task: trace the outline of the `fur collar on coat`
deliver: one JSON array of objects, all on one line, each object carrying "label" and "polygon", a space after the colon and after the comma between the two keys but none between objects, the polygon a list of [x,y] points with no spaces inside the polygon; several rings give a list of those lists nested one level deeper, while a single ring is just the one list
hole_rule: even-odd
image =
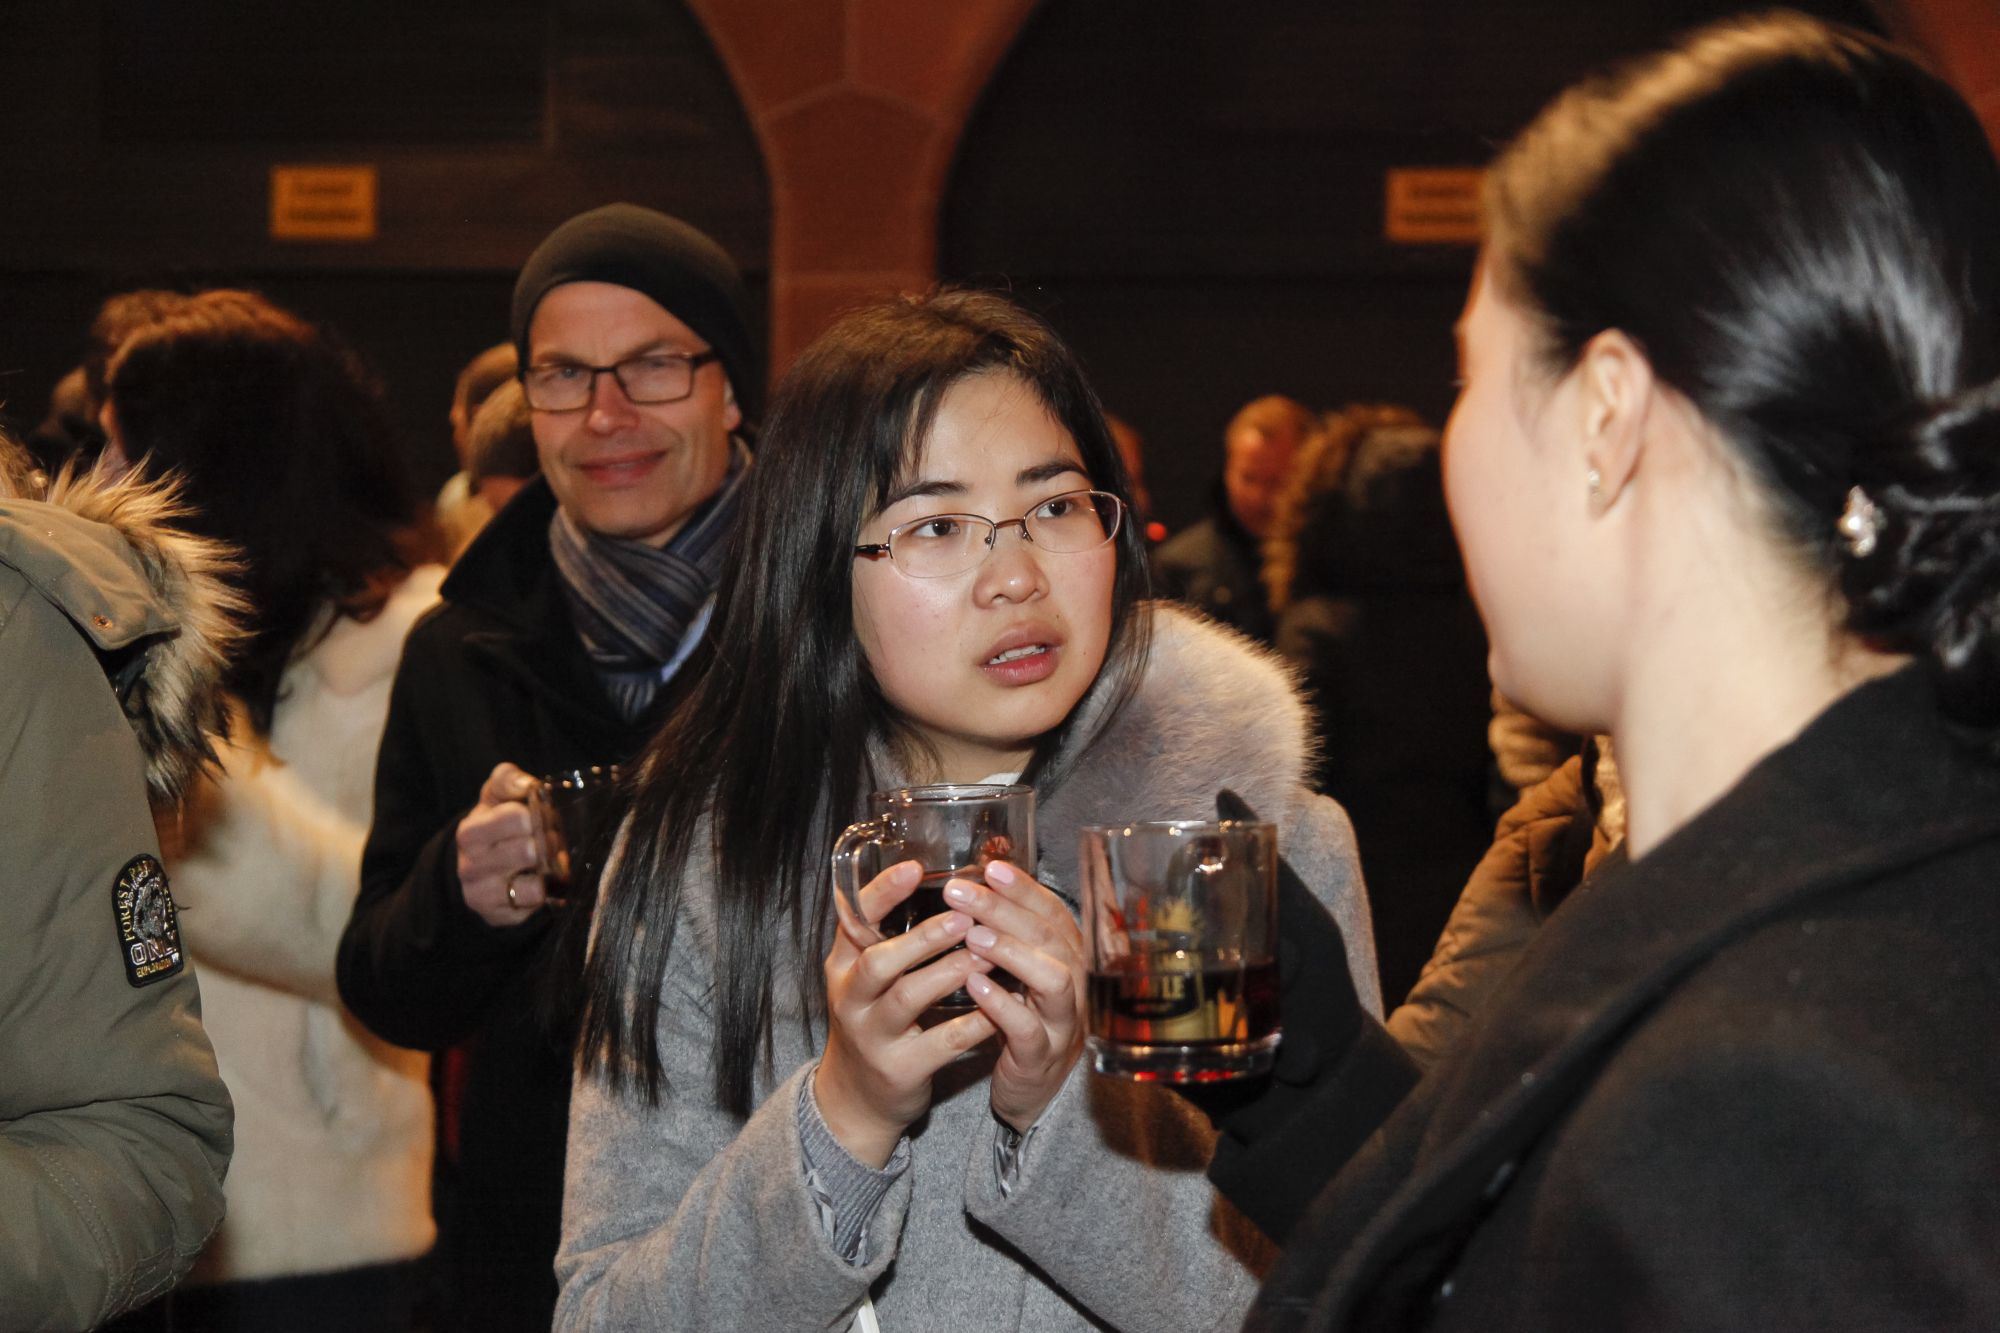
[{"label": "fur collar on coat", "polygon": [[1263,819],[1286,820],[1307,788],[1315,753],[1310,717],[1298,691],[1295,672],[1285,660],[1241,634],[1169,602],[1150,603],[1153,643],[1138,686],[1114,713],[1113,682],[1102,677],[1081,706],[1081,713],[1039,796],[1037,823],[1050,832],[1040,847],[1044,875],[1067,891],[1077,884],[1075,830],[1084,824],[1133,820],[1215,818],[1215,775],[1221,774]]},{"label": "fur collar on coat", "polygon": [[[1263,818],[1288,823],[1311,796],[1307,781],[1315,755],[1309,716],[1286,660],[1241,634],[1170,602],[1154,602],[1137,613],[1151,615],[1151,646],[1146,668],[1122,707],[1114,697],[1115,682],[1102,675],[1081,704],[1076,723],[1038,788],[1039,878],[1069,895],[1078,884],[1076,831],[1081,825],[1129,820],[1214,818],[1217,774]],[[717,925],[707,898],[695,893],[682,907],[691,939],[706,952],[718,948]],[[874,780],[886,788],[906,782],[884,750],[876,750]],[[709,873],[703,865],[688,876],[689,883],[704,883]]]},{"label": "fur collar on coat", "polygon": [[[1217,788],[1227,786],[1281,829],[1281,851],[1327,902],[1347,939],[1355,981],[1371,1014],[1381,1012],[1368,910],[1354,859],[1352,831],[1338,806],[1311,791],[1307,781],[1316,752],[1309,716],[1288,663],[1243,635],[1172,603],[1158,602],[1141,611],[1151,616],[1151,648],[1146,669],[1122,707],[1115,707],[1115,682],[1102,676],[1087,697],[1062,749],[1037,787],[1038,879],[1072,900],[1079,889],[1077,830],[1087,824],[1157,819],[1214,819]],[[708,958],[719,957],[720,935],[716,901],[698,890],[679,898],[677,931]],[[777,967],[786,987],[800,987],[824,946],[783,949]],[[887,787],[904,781],[878,751],[874,780]],[[684,872],[684,883],[704,886],[714,879],[706,863],[697,861]],[[806,883],[823,883],[825,861],[815,858]],[[780,1006],[803,1002],[794,994]]]},{"label": "fur collar on coat", "polygon": [[[175,486],[127,479],[110,483],[93,472],[64,473],[48,485],[45,495],[14,498],[0,485],[0,557],[76,623],[97,648],[145,755],[148,789],[156,805],[170,805],[183,795],[201,768],[215,760],[209,736],[222,730],[225,715],[219,682],[226,659],[240,637],[241,598],[222,580],[230,566],[229,549],[180,527],[190,511]],[[16,491],[33,487],[16,478]]]}]

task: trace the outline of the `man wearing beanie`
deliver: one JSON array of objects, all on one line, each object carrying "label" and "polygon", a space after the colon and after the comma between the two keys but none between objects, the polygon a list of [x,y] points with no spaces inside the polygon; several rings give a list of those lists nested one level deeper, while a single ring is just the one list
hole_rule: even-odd
[{"label": "man wearing beanie", "polygon": [[477,537],[442,586],[442,603],[411,631],[397,675],[376,773],[374,821],[363,857],[361,891],[341,943],[337,971],[341,997],[361,1022],[388,1041],[438,1053],[432,1081],[439,1094],[438,1199],[441,1328],[547,1330],[552,1320],[574,1014],[595,883],[547,884],[538,876],[527,795],[538,776],[629,762],[703,665],[702,645],[763,380],[739,273],[717,243],[680,220],[624,203],[572,217],[538,246],[517,278],[511,319],[541,472]]}]

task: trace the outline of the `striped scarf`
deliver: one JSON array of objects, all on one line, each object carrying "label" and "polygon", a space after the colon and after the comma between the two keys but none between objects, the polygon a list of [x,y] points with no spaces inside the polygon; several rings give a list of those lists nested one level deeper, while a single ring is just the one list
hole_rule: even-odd
[{"label": "striped scarf", "polygon": [[663,548],[585,531],[559,506],[550,527],[550,546],[572,619],[585,649],[614,706],[628,723],[642,716],[665,682],[665,668],[677,661],[689,629],[715,591],[749,453],[739,441],[723,484]]}]

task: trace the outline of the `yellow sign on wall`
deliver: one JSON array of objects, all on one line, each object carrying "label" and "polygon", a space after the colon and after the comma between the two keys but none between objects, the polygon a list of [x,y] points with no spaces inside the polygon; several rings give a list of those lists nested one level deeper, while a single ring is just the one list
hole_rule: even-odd
[{"label": "yellow sign on wall", "polygon": [[1481,237],[1481,193],[1484,170],[1477,168],[1390,168],[1386,177],[1385,238],[1395,244],[1431,244],[1476,245]]},{"label": "yellow sign on wall", "polygon": [[271,170],[270,197],[270,235],[274,240],[367,241],[377,236],[377,171],[374,165],[314,165],[310,166],[274,166]]}]

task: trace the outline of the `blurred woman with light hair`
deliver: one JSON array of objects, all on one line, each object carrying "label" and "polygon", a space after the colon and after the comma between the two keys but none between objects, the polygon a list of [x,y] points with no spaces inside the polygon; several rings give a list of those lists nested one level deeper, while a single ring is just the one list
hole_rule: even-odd
[{"label": "blurred woman with light hair", "polygon": [[409,1326],[421,1259],[435,1236],[428,1202],[433,1117],[423,1054],[394,1048],[366,1034],[341,1007],[334,985],[334,950],[358,890],[360,854],[371,816],[373,763],[404,634],[437,595],[436,537],[406,475],[373,378],[318,327],[250,292],[211,291],[190,299],[132,335],[110,362],[106,450],[142,477],[180,476],[193,511],[186,525],[242,551],[234,581],[247,603],[247,641],[224,676],[233,717],[218,776],[199,785],[179,810],[180,846],[169,862],[189,915],[188,946],[203,967],[204,1015],[237,1107],[236,1156],[227,1181],[229,1217],[176,1301],[176,1319],[201,1329],[384,1330]]}]

